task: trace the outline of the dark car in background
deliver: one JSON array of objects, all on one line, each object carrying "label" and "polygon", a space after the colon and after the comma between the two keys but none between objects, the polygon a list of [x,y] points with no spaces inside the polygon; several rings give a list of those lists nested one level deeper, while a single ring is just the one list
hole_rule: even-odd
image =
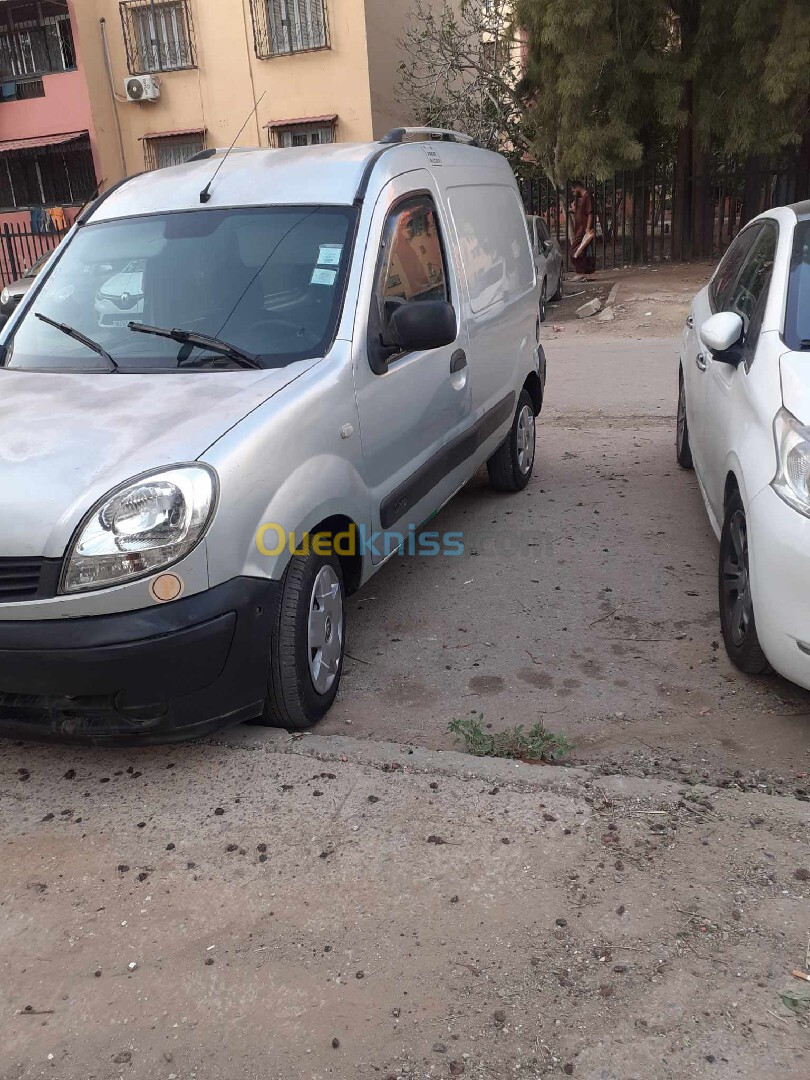
[{"label": "dark car in background", "polygon": [[30,288],[39,272],[44,267],[52,252],[48,251],[37,259],[24,273],[20,278],[10,283],[0,291],[0,316],[7,319],[14,310]]}]

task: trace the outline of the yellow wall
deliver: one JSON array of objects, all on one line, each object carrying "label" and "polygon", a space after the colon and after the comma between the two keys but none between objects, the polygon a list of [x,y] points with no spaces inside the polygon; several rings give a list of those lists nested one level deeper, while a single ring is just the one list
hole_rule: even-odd
[{"label": "yellow wall", "polygon": [[338,114],[337,140],[342,142],[370,140],[411,118],[395,102],[400,55],[396,45],[410,0],[327,0],[330,49],[260,60],[255,55],[249,0],[190,0],[198,68],[160,73],[161,97],[156,103],[113,102],[106,73],[100,19],[104,18],[115,93],[121,100],[128,71],[118,0],[74,0],[77,30],[93,108],[101,173],[107,185],[124,176],[116,120],[119,124],[127,174],[144,169],[143,135],[192,128],[206,128],[208,146],[228,146],[262,93],[267,91],[255,117],[248,123],[237,145],[268,145],[268,121]]}]

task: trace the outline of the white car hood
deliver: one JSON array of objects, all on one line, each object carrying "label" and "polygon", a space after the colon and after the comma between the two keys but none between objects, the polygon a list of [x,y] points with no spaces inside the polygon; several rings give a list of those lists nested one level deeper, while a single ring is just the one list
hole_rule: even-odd
[{"label": "white car hood", "polygon": [[786,352],[780,359],[780,368],[783,403],[786,409],[796,417],[803,425],[810,426],[810,352]]},{"label": "white car hood", "polygon": [[0,517],[0,556],[61,556],[82,516],[109,490],[148,470],[198,459],[224,433],[313,364],[310,359],[281,369],[173,374],[40,373],[0,369],[0,489],[3,513]]}]

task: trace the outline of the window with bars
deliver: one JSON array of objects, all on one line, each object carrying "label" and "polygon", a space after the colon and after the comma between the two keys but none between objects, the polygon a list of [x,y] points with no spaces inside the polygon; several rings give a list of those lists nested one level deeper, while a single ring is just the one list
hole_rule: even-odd
[{"label": "window with bars", "polygon": [[301,123],[279,126],[275,126],[269,129],[270,145],[277,148],[292,147],[299,147],[333,143],[335,139],[335,124],[332,120],[327,122]]},{"label": "window with bars", "polygon": [[176,70],[196,67],[196,51],[193,27],[188,0],[122,0],[120,7],[129,73],[134,75]]},{"label": "window with bars", "polygon": [[1,98],[5,100],[15,97],[12,91],[13,81],[48,74],[68,71],[76,69],[76,57],[70,20],[66,0],[38,0],[34,2],[0,3],[0,80],[3,84]]},{"label": "window with bars", "polygon": [[65,144],[27,149],[0,154],[0,207],[5,209],[63,205],[79,205],[94,195],[97,185],[93,160],[88,137]]},{"label": "window with bars", "polygon": [[300,52],[329,48],[328,24],[325,0],[250,0],[256,56],[263,59]]},{"label": "window with bars", "polygon": [[148,170],[153,170],[184,163],[196,154],[205,149],[205,134],[203,130],[197,131],[143,137],[145,165]]}]

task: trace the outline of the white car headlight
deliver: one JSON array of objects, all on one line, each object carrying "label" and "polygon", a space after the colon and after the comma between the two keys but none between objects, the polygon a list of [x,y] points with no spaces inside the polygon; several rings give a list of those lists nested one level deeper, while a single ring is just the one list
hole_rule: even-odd
[{"label": "white car headlight", "polygon": [[105,496],[93,509],[83,522],[69,551],[61,591],[67,593],[101,588],[149,575],[174,563],[188,554],[202,538],[211,520],[217,497],[217,477],[207,466],[189,465],[157,471],[129,482]]},{"label": "white car headlight", "polygon": [[777,494],[792,507],[806,516],[810,516],[810,428],[805,427],[786,409],[782,407],[776,415],[774,422],[774,435],[776,446],[778,466],[772,485]]},{"label": "white car headlight", "polygon": [[0,304],[7,305],[10,299],[10,294],[7,288],[5,286],[0,293]]}]

